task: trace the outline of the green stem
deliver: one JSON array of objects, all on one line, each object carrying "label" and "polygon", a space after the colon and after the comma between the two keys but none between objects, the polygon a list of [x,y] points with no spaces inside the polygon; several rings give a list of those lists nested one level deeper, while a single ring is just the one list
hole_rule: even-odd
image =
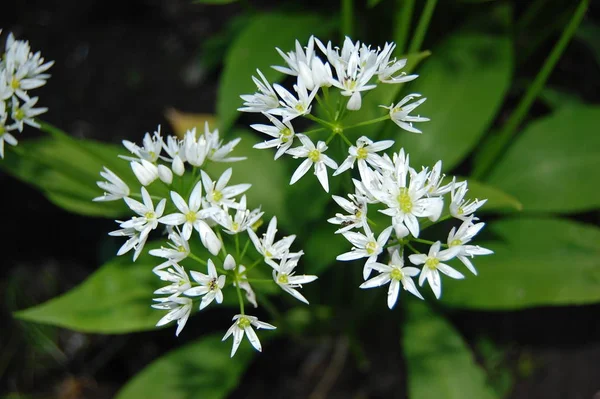
[{"label": "green stem", "polygon": [[418,52],[420,49],[426,34],[431,18],[436,6],[437,0],[427,0],[418,23],[416,30],[410,45],[408,53],[412,54]]},{"label": "green stem", "polygon": [[353,36],[353,0],[341,0],[341,8],[342,20],[341,24],[342,29],[341,30],[341,39],[343,43],[345,36]]},{"label": "green stem", "polygon": [[543,88],[548,78],[577,29],[586,11],[589,4],[589,0],[582,0],[575,11],[568,25],[563,32],[560,38],[546,59],[542,68],[508,120],[497,135],[493,146],[487,155],[475,169],[473,173],[473,178],[481,180],[489,173],[491,168],[497,161],[498,157],[502,155],[510,143],[522,121],[527,115],[533,103]]},{"label": "green stem", "polygon": [[302,132],[302,134],[307,135],[320,132],[326,130],[326,128],[316,128],[318,129],[313,129],[308,131]]},{"label": "green stem", "polygon": [[410,29],[411,20],[415,4],[415,0],[397,0],[397,6],[399,10],[398,12],[399,16],[396,25],[394,36],[396,44],[396,54],[404,54],[408,41],[408,37]]},{"label": "green stem", "polygon": [[310,114],[306,114],[303,116],[315,122],[332,129],[335,128],[335,125],[329,122]]},{"label": "green stem", "polygon": [[333,119],[332,116],[331,111],[327,104],[321,98],[319,94],[318,93],[315,97],[318,103],[325,111],[326,112],[329,119]]},{"label": "green stem", "polygon": [[411,250],[415,253],[418,254],[420,254],[420,251],[419,251],[413,246],[408,242],[406,242],[405,245]]},{"label": "green stem", "polygon": [[389,113],[384,116],[370,120],[361,122],[347,127],[344,127],[344,130],[354,129],[353,128],[365,126],[384,121],[390,119],[390,117]]},{"label": "green stem", "polygon": [[250,283],[274,283],[274,280],[272,279],[248,279],[246,280]]},{"label": "green stem", "polygon": [[245,255],[251,240],[249,239],[248,239],[245,244],[241,254],[239,258],[240,263],[243,259]]},{"label": "green stem", "polygon": [[238,257],[238,261],[242,260],[239,258],[240,252],[239,238],[238,234],[235,234],[235,241],[236,253],[236,257]]},{"label": "green stem", "polygon": [[[414,238],[414,237],[410,239],[412,241],[425,244],[432,245],[436,243],[433,241],[418,238]],[[443,244],[442,242],[441,246],[446,248],[450,247],[446,244]]]},{"label": "green stem", "polygon": [[194,254],[190,252],[187,256],[205,266],[207,266],[207,261],[204,260]]},{"label": "green stem", "polygon": [[245,313],[243,297],[239,285],[239,280],[236,276],[236,280],[237,284],[235,284],[236,289],[240,308],[240,314],[244,315]]},{"label": "green stem", "polygon": [[353,144],[346,136],[343,132],[340,132],[339,134],[347,145],[352,146],[353,146]]}]

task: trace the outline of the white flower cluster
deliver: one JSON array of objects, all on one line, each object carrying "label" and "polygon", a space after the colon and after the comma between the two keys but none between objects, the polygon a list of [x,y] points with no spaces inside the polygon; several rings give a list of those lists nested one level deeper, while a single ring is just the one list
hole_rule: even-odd
[{"label": "white flower cluster", "polygon": [[[381,153],[395,145],[393,140],[374,141],[364,135],[355,140],[348,139],[349,130],[390,120],[407,132],[421,133],[412,123],[429,121],[424,117],[410,114],[427,99],[416,93],[407,95],[396,104],[378,106],[388,110],[387,115],[349,125],[345,120],[350,110],[358,113],[363,108],[362,93],[377,88],[379,83],[405,83],[418,77],[401,72],[406,65],[406,59],[391,58],[396,45],[387,42],[383,48],[376,48],[346,38],[341,49],[325,44],[311,36],[306,47],[297,42],[294,50],[287,53],[277,49],[287,66],[273,66],[277,71],[297,77],[292,92],[277,84],[271,85],[259,70],[260,79],[253,77],[258,89],[257,94],[240,96],[245,101],[240,111],[263,113],[269,120],[271,125],[255,124],[252,128],[272,138],[254,146],[259,149],[276,148],[275,160],[286,154],[303,160],[291,177],[290,185],[295,183],[312,168],[323,188],[329,193],[328,167],[334,170],[333,177],[352,170],[358,165],[353,181],[355,191],[345,197],[333,195],[334,199],[346,212],[328,220],[340,226],[338,230],[353,246],[350,251],[338,256],[337,260],[348,261],[366,257],[361,288],[370,288],[389,283],[388,304],[391,309],[397,301],[400,286],[422,299],[412,279],[418,275],[420,286],[427,280],[437,299],[441,294],[440,272],[456,279],[464,278],[463,274],[442,262],[457,258],[472,272],[477,273],[470,260],[473,256],[491,254],[489,250],[469,243],[483,226],[473,214],[486,200],[465,201],[467,182],[443,181],[441,160],[432,169],[424,168],[419,172],[409,166],[409,157],[402,150],[391,155]],[[452,217],[462,220],[462,224],[449,232],[447,244],[420,238],[422,228]],[[340,163],[325,153],[331,140],[337,137],[348,150],[346,158]],[[301,133],[291,124],[300,115],[322,126]],[[376,215],[390,218],[382,225],[367,218],[368,208],[375,209]],[[428,255],[418,253],[417,245],[430,244]],[[378,258],[387,252],[389,256],[388,264],[378,262]],[[444,197],[449,194],[451,203],[444,214]],[[413,265],[422,267],[404,267],[405,255]],[[320,132],[327,134],[322,141],[312,137]],[[379,273],[376,277],[369,279],[373,269]],[[381,229],[376,233],[372,230],[376,227]],[[312,112],[318,107],[320,112]]]},{"label": "white flower cluster", "polygon": [[38,101],[38,97],[30,97],[29,91],[43,86],[50,75],[44,73],[53,65],[53,61],[45,62],[40,52],[33,53],[27,41],[16,40],[11,32],[7,39],[4,51],[0,57],[0,158],[4,158],[4,143],[15,146],[19,143],[11,132],[17,131],[22,132],[25,124],[39,129],[39,125],[34,118],[47,111],[44,107],[35,107]]},{"label": "white flower cluster", "polygon": [[[339,213],[328,221],[341,227],[335,232],[341,234],[354,246],[350,251],[337,256],[337,260],[346,261],[367,258],[363,268],[364,283],[359,287],[371,288],[390,283],[388,294],[388,305],[390,309],[395,305],[401,287],[422,299],[411,277],[419,276],[419,285],[428,282],[436,298],[441,297],[441,285],[440,272],[454,279],[463,279],[464,275],[443,262],[457,257],[475,276],[476,271],[470,259],[477,255],[492,254],[490,250],[469,243],[484,226],[473,213],[484,204],[486,200],[467,201],[464,197],[468,190],[466,181],[457,183],[455,179],[444,185],[440,161],[430,170],[424,167],[419,173],[409,165],[409,158],[402,150],[389,157],[386,153],[382,156],[372,154],[372,161],[359,168],[360,179],[353,179],[355,191],[346,198],[333,196],[334,200],[343,208],[346,214]],[[452,227],[445,244],[420,238],[422,227],[454,217],[462,222],[458,228]],[[384,225],[377,237],[370,226],[369,206],[390,218]],[[422,269],[403,266],[406,249],[415,252],[407,257],[413,265],[423,265]],[[419,253],[411,242],[431,245],[427,255]],[[444,214],[444,197],[447,193],[451,196],[448,212]],[[379,263],[377,258],[387,252],[390,259],[388,264]],[[378,271],[378,275],[368,280],[373,270]]]},{"label": "white flower cluster", "polygon": [[[291,179],[290,184],[296,183],[313,166],[315,174],[325,190],[329,190],[327,167],[335,169],[335,175],[350,168],[346,162],[339,167],[335,160],[325,155],[329,142],[334,136],[339,135],[347,141],[343,131],[355,126],[344,126],[343,121],[347,115],[346,111],[359,111],[362,106],[362,93],[376,88],[378,83],[395,84],[407,82],[416,79],[418,75],[409,75],[400,71],[405,67],[407,59],[391,58],[396,44],[386,43],[384,47],[375,49],[359,42],[354,43],[350,38],[346,38],[341,49],[332,47],[331,41],[326,45],[312,36],[304,49],[297,40],[295,50],[287,53],[277,49],[287,65],[272,67],[281,72],[298,78],[291,92],[279,84],[270,84],[260,70],[256,70],[260,78],[252,77],[259,91],[254,94],[240,96],[245,102],[239,111],[264,113],[272,125],[254,124],[252,128],[272,138],[254,146],[260,149],[277,147],[275,160],[285,154],[304,159]],[[421,94],[409,94],[395,105],[380,105],[388,110],[388,114],[374,122],[390,119],[400,127],[410,132],[421,133],[412,123],[429,121],[424,117],[409,114],[427,99],[421,98],[413,102]],[[316,131],[297,133],[291,121],[299,116],[303,116],[322,125],[333,132],[328,141],[319,141],[315,144],[308,136]],[[311,114],[315,97],[331,120],[325,121]],[[296,138],[300,140],[300,146],[291,148]],[[315,48],[315,43],[320,51],[326,61],[322,60]],[[337,93],[337,104],[330,104]],[[330,93],[330,88],[338,89],[336,93]],[[384,150],[371,147],[372,151]]]},{"label": "white flower cluster", "polygon": [[[198,309],[203,310],[213,302],[223,303],[225,290],[236,291],[241,313],[234,317],[234,323],[223,338],[234,335],[232,357],[235,353],[244,335],[257,350],[261,350],[260,342],[253,328],[271,329],[276,328],[244,313],[245,301],[257,308],[257,296],[252,286],[259,264],[265,264],[273,278],[262,282],[271,283],[304,303],[309,303],[298,290],[302,285],[316,280],[317,276],[297,275],[296,268],[303,251],[291,252],[290,248],[296,236],[292,235],[276,239],[277,219],[273,216],[263,237],[256,236],[255,228],[260,225],[263,213],[259,208],[249,210],[245,194],[251,184],[229,185],[233,169],[227,169],[217,178],[212,178],[206,167],[209,162],[233,162],[245,159],[229,155],[240,140],[239,138],[226,143],[220,140],[218,130],[211,131],[206,123],[204,134],[197,135],[196,129],[189,130],[181,140],[173,136],[163,138],[159,129],[152,134],[146,133],[141,146],[129,141],[122,142],[132,155],[120,157],[130,162],[133,173],[141,185],[137,194],[118,176],[106,167],[101,174],[106,180],[97,183],[105,192],[103,196],[97,197],[94,201],[110,201],[122,199],[135,215],[127,221],[118,221],[120,228],[109,235],[128,237],[118,252],[118,256],[134,250],[134,261],[139,257],[151,233],[162,225],[169,238],[165,244],[149,251],[150,255],[163,258],[164,262],[154,268],[154,273],[169,285],[155,291],[154,308],[169,311],[157,322],[158,327],[174,321],[178,324],[176,335],[182,331],[192,311],[195,297],[200,303]],[[193,237],[196,232],[202,245],[208,252],[194,253]],[[247,251],[251,244],[257,250],[253,257]],[[198,264],[207,270],[206,274],[196,270]],[[166,185],[169,193],[167,197],[155,193],[163,193]],[[186,270],[186,265],[191,263],[190,270]]]}]

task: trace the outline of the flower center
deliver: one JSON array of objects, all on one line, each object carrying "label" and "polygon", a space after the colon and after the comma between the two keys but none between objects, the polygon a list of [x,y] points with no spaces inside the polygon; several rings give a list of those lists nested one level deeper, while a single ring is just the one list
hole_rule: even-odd
[{"label": "flower center", "polygon": [[318,162],[320,158],[320,151],[316,149],[312,149],[314,150],[309,151],[308,156],[309,159],[313,162]]},{"label": "flower center", "polygon": [[368,154],[368,152],[366,148],[362,147],[357,149],[357,158],[359,159],[363,159],[363,160],[367,158]]},{"label": "flower center", "polygon": [[288,278],[287,274],[280,274],[277,279],[278,283],[283,284],[288,284],[289,281]]},{"label": "flower center", "polygon": [[155,217],[155,213],[153,211],[149,211],[147,212],[146,212],[144,216],[145,216],[146,219],[154,219]]},{"label": "flower center", "polygon": [[401,188],[399,196],[398,194],[397,199],[399,206],[400,210],[404,213],[410,213],[413,207],[413,204],[407,188]]},{"label": "flower center", "polygon": [[214,190],[212,194],[212,197],[215,202],[220,202],[222,200],[223,196],[222,192],[217,190]]},{"label": "flower center", "polygon": [[268,250],[266,250],[264,254],[265,256],[265,257],[269,258],[273,257],[273,254]]},{"label": "flower center", "polygon": [[290,129],[286,127],[285,129],[280,130],[280,140],[284,143],[286,143],[291,139],[292,133]]},{"label": "flower center", "polygon": [[14,91],[15,90],[19,89],[20,85],[19,79],[18,81],[14,76],[11,82],[11,87]]},{"label": "flower center", "polygon": [[182,253],[186,253],[187,252],[186,248],[182,245],[178,247],[177,250]]},{"label": "flower center", "polygon": [[239,223],[235,222],[234,223],[233,221],[231,230],[234,231],[238,231],[240,227]]},{"label": "flower center", "polygon": [[366,244],[365,248],[368,254],[371,255],[376,251],[378,246],[377,242],[373,241],[371,241]]},{"label": "flower center", "polygon": [[197,215],[195,212],[191,211],[185,215],[185,217],[187,222],[192,223],[196,221],[197,219]]},{"label": "flower center", "polygon": [[239,328],[242,329],[244,329],[250,326],[251,324],[250,320],[246,317],[245,318],[244,316],[239,318],[237,323]]},{"label": "flower center", "polygon": [[462,241],[458,239],[455,239],[451,241],[449,245],[450,247],[454,246],[458,246],[462,244]]},{"label": "flower center", "polygon": [[463,207],[459,207],[457,211],[458,216],[459,215],[463,215],[464,214],[464,210]]},{"label": "flower center", "polygon": [[425,267],[426,265],[429,269],[433,270],[437,269],[438,264],[440,263],[439,259],[435,258],[428,258],[425,263]]},{"label": "flower center", "polygon": [[15,119],[18,120],[23,120],[25,117],[25,113],[22,109],[18,108],[15,111]]},{"label": "flower center", "polygon": [[217,280],[218,279],[214,278],[209,281],[208,286],[211,291],[214,291],[218,289],[218,285]]},{"label": "flower center", "polygon": [[295,110],[301,113],[305,112],[305,108],[303,104],[299,103],[297,104],[296,104],[294,108],[295,108]]},{"label": "flower center", "polygon": [[393,279],[398,280],[402,280],[403,278],[403,273],[400,269],[396,268],[394,268],[390,273],[390,277]]}]

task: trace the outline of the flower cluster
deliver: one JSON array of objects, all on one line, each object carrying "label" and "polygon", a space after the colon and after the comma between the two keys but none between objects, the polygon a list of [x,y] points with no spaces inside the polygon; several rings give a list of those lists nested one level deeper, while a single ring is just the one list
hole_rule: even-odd
[{"label": "flower cluster", "polygon": [[[287,53],[277,49],[287,66],[273,66],[280,72],[296,77],[296,82],[293,86],[293,93],[278,84],[270,84],[260,70],[256,70],[260,78],[252,77],[259,91],[254,94],[240,96],[245,101],[239,111],[263,113],[269,120],[271,125],[253,124],[252,128],[271,137],[268,141],[257,144],[255,148],[277,148],[275,159],[287,154],[295,158],[305,158],[289,182],[294,183],[314,166],[314,172],[325,191],[329,191],[327,167],[334,169],[336,175],[351,167],[346,161],[339,166],[336,161],[324,154],[330,141],[337,136],[341,137],[347,144],[351,145],[344,132],[353,128],[389,119],[405,130],[416,133],[421,133],[412,123],[428,121],[425,117],[409,115],[412,111],[426,100],[418,94],[407,95],[395,105],[379,105],[388,110],[387,116],[353,126],[346,126],[342,123],[350,111],[361,110],[363,93],[377,88],[379,83],[390,84],[404,83],[416,79],[418,75],[409,75],[401,71],[406,65],[407,59],[391,58],[396,44],[386,43],[384,47],[375,49],[346,37],[342,49],[332,47],[331,41],[325,44],[312,36],[304,49],[297,41],[295,50]],[[301,116],[321,124],[323,128],[298,133],[292,124],[293,119]],[[312,113],[315,98],[330,120],[321,119]],[[363,142],[361,147],[353,148],[355,158],[363,159],[366,155],[366,146],[370,142]],[[326,130],[332,131],[328,139],[315,142],[308,137]],[[386,148],[370,147],[369,151],[378,151]],[[299,146],[292,147],[296,138],[300,141]],[[315,45],[320,51],[325,61],[317,53]],[[364,148],[359,154],[355,152]]]},{"label": "flower cluster", "polygon": [[34,118],[47,111],[45,107],[36,107],[39,97],[30,97],[29,91],[43,86],[50,75],[44,73],[53,65],[54,61],[46,62],[39,52],[33,53],[27,41],[16,40],[11,32],[6,41],[5,49],[0,58],[0,158],[4,158],[4,143],[15,146],[19,143],[11,132],[17,131],[22,132],[25,124],[37,128],[41,127]]},{"label": "flower cluster", "polygon": [[[303,251],[292,252],[291,247],[295,239],[294,235],[277,238],[277,220],[274,216],[269,223],[266,233],[260,238],[255,231],[261,225],[264,212],[259,208],[248,208],[246,194],[251,184],[230,184],[232,169],[227,169],[217,177],[212,174],[214,163],[235,162],[245,159],[229,155],[239,142],[239,138],[226,143],[220,139],[218,130],[211,131],[207,123],[203,134],[198,135],[196,129],[188,130],[182,140],[172,136],[164,138],[159,129],[152,134],[146,133],[141,146],[129,141],[123,141],[124,146],[132,154],[120,157],[129,162],[135,179],[129,179],[142,187],[134,190],[120,177],[107,168],[100,174],[107,180],[96,183],[106,192],[94,201],[110,201],[122,199],[134,214],[129,220],[119,221],[119,229],[108,234],[127,238],[118,252],[118,256],[133,251],[134,261],[140,256],[150,236],[157,230],[166,232],[167,238],[150,250],[149,254],[164,260],[152,270],[167,285],[155,291],[154,308],[168,311],[158,322],[157,327],[176,321],[178,335],[184,327],[194,307],[194,302],[199,302],[198,310],[202,310],[215,302],[221,304],[227,294],[238,299],[240,313],[233,317],[234,323],[222,339],[233,335],[233,357],[244,335],[257,350],[261,350],[260,342],[253,328],[271,329],[275,327],[245,313],[245,303],[258,307],[257,292],[252,286],[255,282],[270,284],[281,289],[300,301],[309,303],[298,290],[302,285],[316,280],[317,276],[297,275],[296,270]],[[265,274],[261,264],[266,266],[268,279],[264,278]],[[254,255],[248,250],[252,246],[255,250]]]},{"label": "flower cluster", "polygon": [[[349,139],[350,130],[360,131],[361,127],[390,120],[403,130],[414,133],[422,133],[412,123],[429,121],[424,117],[410,114],[427,99],[416,93],[408,94],[395,104],[378,106],[387,110],[387,114],[368,120],[349,125],[346,118],[353,113],[358,116],[364,105],[361,97],[367,91],[376,90],[379,84],[398,84],[418,78],[403,71],[408,61],[391,57],[396,47],[393,43],[386,43],[383,48],[375,48],[346,38],[341,49],[312,37],[305,48],[297,41],[294,51],[286,53],[277,48],[286,65],[272,67],[282,73],[296,77],[292,92],[277,84],[271,85],[261,72],[257,71],[260,78],[252,77],[259,91],[252,95],[243,95],[244,105],[238,110],[246,112],[260,112],[268,118],[271,124],[254,124],[252,128],[271,137],[268,141],[254,145],[257,149],[276,148],[275,160],[286,154],[303,160],[291,177],[290,184],[294,184],[312,168],[323,188],[329,193],[328,167],[335,177],[346,172],[353,173],[354,192],[344,196],[334,195],[333,199],[346,213],[339,213],[328,221],[340,226],[336,233],[341,234],[353,245],[351,250],[338,256],[337,260],[348,261],[366,258],[363,270],[364,283],[359,287],[370,288],[389,283],[388,305],[391,309],[397,300],[401,286],[416,296],[422,298],[411,278],[419,276],[419,286],[427,281],[436,297],[441,295],[440,272],[454,279],[464,278],[463,274],[443,262],[457,257],[472,273],[476,271],[470,260],[473,256],[491,254],[489,250],[469,243],[484,225],[473,213],[487,201],[466,201],[467,182],[444,179],[441,160],[433,167],[417,171],[409,165],[409,157],[402,149],[389,155],[384,152],[395,145],[394,140],[375,141],[363,135],[354,140]],[[419,234],[425,227],[451,218],[459,219],[462,224],[451,229],[446,243],[422,239]],[[345,159],[336,160],[325,154],[331,141],[337,137],[348,151]],[[321,126],[301,133],[293,125],[298,117],[303,117]],[[416,247],[423,244],[430,245],[428,255],[421,254]],[[444,196],[451,197],[445,213]],[[378,261],[387,253],[388,263]],[[413,266],[405,266],[405,255]],[[315,137],[324,132],[323,141]],[[369,280],[373,270],[379,273]]]}]

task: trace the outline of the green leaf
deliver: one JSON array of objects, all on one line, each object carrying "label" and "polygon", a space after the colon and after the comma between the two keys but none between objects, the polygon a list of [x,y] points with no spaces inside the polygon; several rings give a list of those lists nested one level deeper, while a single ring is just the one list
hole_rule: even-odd
[{"label": "green leaf", "polygon": [[575,35],[576,38],[582,41],[587,45],[595,59],[598,66],[600,66],[600,26],[596,25],[592,21],[588,20],[589,21],[583,21],[580,26]]},{"label": "green leaf", "polygon": [[432,165],[441,158],[445,170],[450,170],[461,162],[471,152],[493,120],[502,103],[511,81],[513,66],[513,54],[509,37],[482,33],[459,32],[454,34],[440,44],[419,71],[420,77],[411,84],[410,91],[428,97],[427,101],[417,109],[415,113],[430,118],[431,121],[417,124],[424,134],[414,134],[398,130],[399,134],[396,143],[397,149],[403,147],[410,155],[412,164],[417,168],[423,165]]},{"label": "green leaf", "polygon": [[[558,218],[517,218],[490,223],[485,229],[500,238],[496,241],[476,243],[495,252],[491,255],[475,257],[473,261],[479,273],[478,277],[468,274],[465,280],[443,279],[442,302],[450,306],[465,308],[492,310],[509,310],[540,306],[589,304],[600,302],[600,228],[593,226]],[[456,261],[455,266],[460,269],[465,269]]]},{"label": "green leaf", "polygon": [[469,398],[488,399],[497,398],[491,388],[486,385],[486,376],[483,370],[476,363],[467,345],[457,331],[444,319],[430,310],[425,304],[413,298],[407,298],[407,319],[404,325],[403,345],[408,371],[408,390],[410,398],[434,398],[457,399]]},{"label": "green leaf", "polygon": [[160,311],[151,308],[153,291],[161,286],[161,282],[152,272],[152,268],[158,264],[157,259],[148,255],[142,255],[134,264],[131,260],[131,253],[105,264],[81,284],[63,295],[36,306],[14,313],[15,317],[27,321],[53,325],[83,332],[110,334],[117,334],[154,329],[156,323],[162,315]]},{"label": "green leaf", "polygon": [[274,65],[283,65],[284,61],[274,48],[278,47],[286,52],[293,48],[296,39],[305,44],[310,35],[324,36],[334,28],[332,19],[313,14],[292,14],[270,13],[256,15],[232,44],[229,49],[224,62],[224,69],[221,76],[219,87],[217,103],[217,113],[220,129],[226,132],[231,126],[240,114],[236,109],[243,105],[239,95],[255,93],[256,87],[251,78],[257,76],[256,69],[260,69],[268,80],[272,83],[282,80],[284,76],[270,67]]},{"label": "green leaf", "polygon": [[489,178],[490,183],[515,196],[523,205],[525,211],[554,212],[578,212],[600,207],[600,191],[597,186],[600,176],[600,136],[597,131],[600,121],[600,107],[572,107],[564,109],[555,114],[531,123],[514,142],[506,154],[498,163]]},{"label": "green leaf", "polygon": [[372,8],[378,5],[381,1],[382,0],[367,0],[367,6],[368,8]]},{"label": "green leaf", "polygon": [[255,351],[247,342],[243,342],[236,354],[234,359],[230,359],[231,342],[221,342],[221,335],[209,335],[168,353],[148,366],[127,383],[117,394],[116,399],[183,399],[196,398],[211,399],[226,398],[229,393],[235,389],[242,375],[248,366],[254,355]]},{"label": "green leaf", "polygon": [[0,168],[15,177],[39,189],[55,204],[69,211],[89,216],[115,218],[128,213],[127,207],[121,201],[105,202],[92,202],[93,198],[102,195],[102,191],[96,186],[96,182],[101,178],[99,174],[105,164],[125,180],[128,184],[132,184],[133,174],[129,169],[128,163],[118,158],[118,154],[122,152],[118,146],[88,140],[79,142],[49,138],[29,140],[19,144],[23,155],[9,154],[4,161],[0,163]]},{"label": "green leaf", "polygon": [[308,236],[304,246],[305,258],[304,262],[307,274],[312,274],[319,275],[326,269],[337,262],[336,256],[349,250],[351,246],[345,238],[340,234],[333,234],[340,227],[329,224],[325,225],[321,225],[314,229]]},{"label": "green leaf", "polygon": [[206,170],[214,180],[228,168],[233,167],[231,184],[248,183],[253,185],[246,193],[249,206],[260,207],[269,215],[276,215],[281,223],[285,224],[289,222],[285,200],[285,195],[289,177],[286,169],[273,160],[273,153],[269,151],[253,149],[253,145],[261,141],[257,136],[246,130],[239,129],[232,132],[231,137],[238,137],[243,138],[233,152],[233,156],[246,156],[246,160],[234,164],[212,163],[208,164]]},{"label": "green leaf", "polygon": [[[487,199],[487,201],[483,207],[477,213],[502,210],[514,210],[521,211],[523,207],[521,203],[514,197],[491,185],[477,181],[471,178],[467,178],[469,188],[467,196],[469,198]],[[465,180],[459,177],[457,181]]]}]

